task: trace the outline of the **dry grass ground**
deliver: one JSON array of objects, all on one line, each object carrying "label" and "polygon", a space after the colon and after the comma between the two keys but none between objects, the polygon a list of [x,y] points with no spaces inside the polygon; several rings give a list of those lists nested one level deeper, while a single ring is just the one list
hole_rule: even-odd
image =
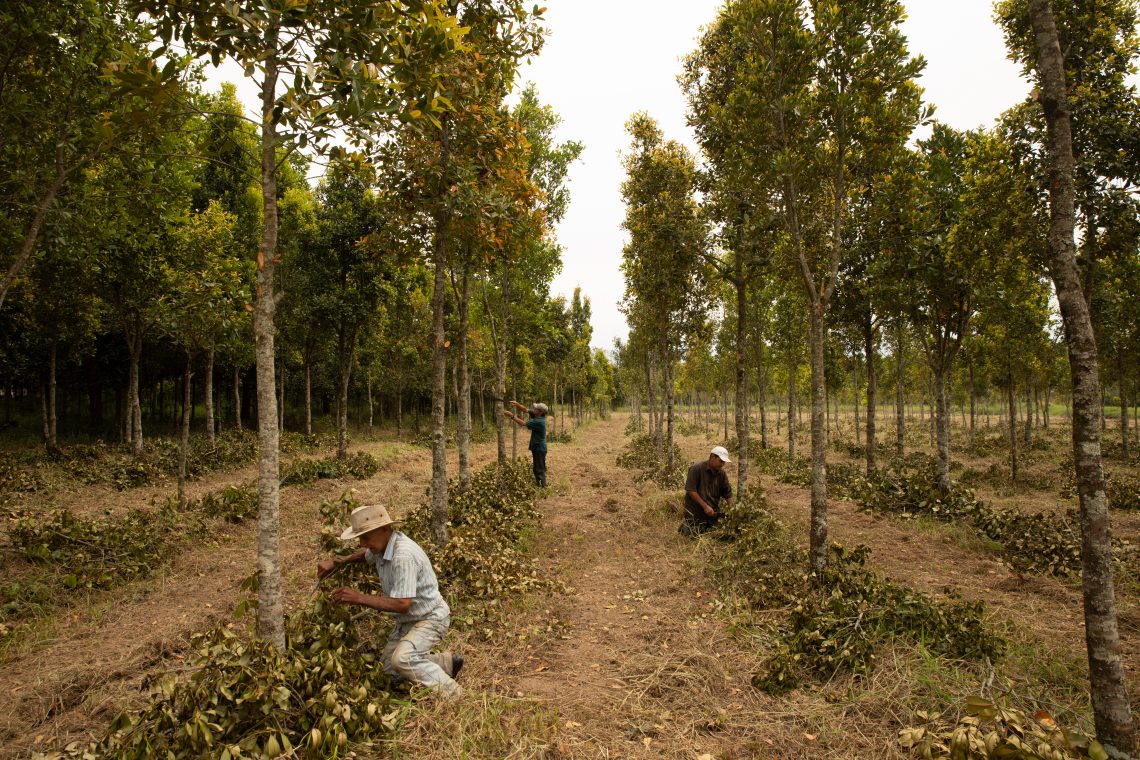
[{"label": "dry grass ground", "polygon": [[[545,568],[567,584],[569,593],[531,596],[507,605],[498,628],[454,631],[448,645],[468,656],[461,680],[466,692],[458,702],[418,700],[391,745],[357,752],[361,756],[437,759],[486,758],[903,758],[894,737],[919,709],[957,703],[990,677],[985,669],[934,659],[917,647],[888,650],[867,679],[836,678],[775,700],[750,686],[772,645],[771,618],[743,610],[712,587],[703,570],[707,553],[721,550],[709,541],[692,542],[678,535],[674,508],[681,493],[634,481],[635,474],[616,465],[628,416],[620,415],[578,429],[573,443],[550,447],[551,488],[541,503],[545,521],[526,540]],[[190,634],[232,617],[241,581],[253,571],[254,527],[229,527],[178,556],[164,575],[101,595],[45,623],[0,665],[0,758],[23,758],[39,748],[98,735],[112,715],[144,698],[140,686],[153,673],[177,668]],[[858,512],[850,502],[834,501],[830,518],[833,539],[872,546],[872,563],[900,582],[934,593],[951,584],[969,598],[984,598],[1014,644],[1008,662],[998,669],[1013,678],[1019,694],[1039,698],[1057,712],[1082,716],[1087,709],[1079,686],[1084,674],[1079,592],[1073,583],[1037,578],[1021,579],[996,561],[986,541],[959,527],[891,520]],[[350,487],[403,509],[421,501],[431,472],[426,449],[402,445],[365,444],[384,461],[380,474],[367,481],[326,482],[283,490],[283,548],[290,600],[296,605],[310,594],[320,526],[318,504]],[[808,491],[762,479],[770,505],[791,523],[807,525]],[[67,498],[95,509],[109,499],[165,499],[170,487],[120,494],[93,487]],[[1122,599],[1126,658],[1131,673],[1140,662],[1136,599]],[[716,436],[680,436],[686,459],[704,459]],[[1002,497],[1026,510],[1049,499],[1047,490],[1032,489]],[[211,489],[252,477],[243,470],[203,479],[194,488]],[[494,443],[475,447],[476,466],[494,458]]]}]

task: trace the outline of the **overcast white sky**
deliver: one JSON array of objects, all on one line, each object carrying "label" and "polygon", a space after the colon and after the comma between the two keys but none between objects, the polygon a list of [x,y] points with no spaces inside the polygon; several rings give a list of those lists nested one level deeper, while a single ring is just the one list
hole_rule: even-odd
[{"label": "overcast white sky", "polygon": [[[564,250],[562,272],[553,282],[551,291],[569,296],[577,285],[592,301],[595,346],[610,349],[615,337],[625,337],[627,328],[617,306],[624,289],[619,267],[624,234],[620,227],[623,211],[619,188],[623,177],[619,153],[628,145],[623,125],[633,112],[644,109],[657,119],[667,136],[695,146],[685,122],[685,104],[676,80],[683,57],[693,49],[701,28],[712,21],[723,0],[547,0],[546,27],[551,31],[541,56],[524,67],[521,78],[535,83],[541,98],[564,117],[560,136],[585,143],[583,158],[570,172],[571,206],[557,233]],[[992,0],[903,0],[910,16],[904,25],[912,54],[922,54],[928,61],[922,81],[927,101],[936,105],[936,118],[962,129],[990,125],[1000,113],[1023,98],[1029,89],[1017,66],[1006,58],[1002,35],[992,19]],[[256,95],[246,83],[238,83],[244,102],[256,104]],[[233,67],[210,78],[240,78],[240,69]]]}]

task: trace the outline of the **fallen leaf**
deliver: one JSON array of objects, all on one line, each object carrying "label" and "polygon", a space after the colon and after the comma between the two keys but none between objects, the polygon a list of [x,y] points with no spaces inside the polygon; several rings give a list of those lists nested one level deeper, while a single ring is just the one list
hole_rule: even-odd
[{"label": "fallen leaf", "polygon": [[803,737],[809,741],[814,741],[817,737],[817,735],[804,732]]}]

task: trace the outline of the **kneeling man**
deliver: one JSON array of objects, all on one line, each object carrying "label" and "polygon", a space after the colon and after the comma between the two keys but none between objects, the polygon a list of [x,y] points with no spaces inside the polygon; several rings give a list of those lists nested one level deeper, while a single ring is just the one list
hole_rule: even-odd
[{"label": "kneeling man", "polygon": [[431,653],[431,649],[440,643],[450,625],[450,608],[440,593],[436,576],[430,561],[422,548],[407,536],[393,529],[393,520],[382,505],[369,505],[354,509],[350,517],[351,526],[340,536],[342,540],[358,539],[362,548],[352,554],[323,561],[318,564],[318,578],[324,578],[337,570],[340,565],[355,562],[366,562],[376,568],[384,595],[368,595],[347,587],[333,591],[332,598],[336,603],[360,605],[391,614],[395,622],[383,654],[384,670],[392,676],[430,687],[449,697],[458,695],[461,691],[454,679],[463,665],[463,657],[448,652]]},{"label": "kneeling man", "polygon": [[728,452],[723,446],[716,446],[711,451],[707,460],[695,463],[689,468],[685,486],[684,509],[685,515],[679,531],[688,536],[695,536],[714,528],[724,514],[718,510],[722,499],[730,506],[732,503],[732,490],[724,465],[731,462]]}]

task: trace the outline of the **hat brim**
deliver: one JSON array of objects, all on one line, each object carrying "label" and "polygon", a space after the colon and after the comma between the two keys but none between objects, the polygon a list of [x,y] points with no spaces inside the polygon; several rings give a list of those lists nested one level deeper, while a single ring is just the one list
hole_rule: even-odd
[{"label": "hat brim", "polygon": [[391,520],[391,521],[368,527],[364,530],[354,531],[351,526],[345,529],[340,536],[341,541],[347,541],[352,540],[375,530],[392,525],[396,524],[399,520]]}]

